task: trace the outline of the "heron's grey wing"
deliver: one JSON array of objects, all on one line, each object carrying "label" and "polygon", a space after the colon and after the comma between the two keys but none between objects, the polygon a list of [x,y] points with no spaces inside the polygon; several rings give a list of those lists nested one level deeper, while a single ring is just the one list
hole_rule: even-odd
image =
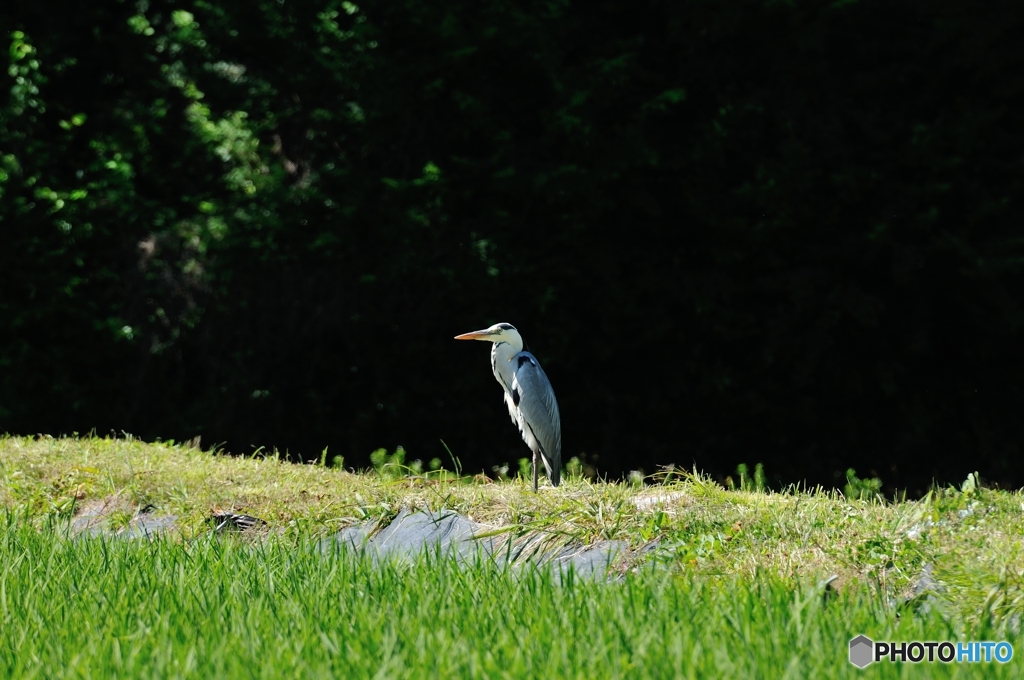
[{"label": "heron's grey wing", "polygon": [[552,484],[557,486],[560,479],[561,455],[561,429],[558,405],[550,382],[534,356],[528,352],[520,352],[511,361],[516,364],[512,388],[512,398],[521,416],[520,429],[524,439],[533,448],[532,438],[537,444]]}]

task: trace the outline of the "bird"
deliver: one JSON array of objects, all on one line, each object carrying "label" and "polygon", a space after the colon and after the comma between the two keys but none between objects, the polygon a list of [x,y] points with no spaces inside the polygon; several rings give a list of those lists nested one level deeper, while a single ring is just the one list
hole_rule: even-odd
[{"label": "bird", "polygon": [[515,327],[507,323],[498,323],[485,329],[454,336],[458,340],[478,340],[491,342],[491,365],[494,376],[504,389],[504,399],[513,423],[517,425],[523,438],[533,453],[533,490],[538,491],[538,457],[545,468],[552,486],[557,487],[560,481],[561,455],[561,429],[559,409],[553,389],[539,362],[533,354],[524,350],[522,337]]}]

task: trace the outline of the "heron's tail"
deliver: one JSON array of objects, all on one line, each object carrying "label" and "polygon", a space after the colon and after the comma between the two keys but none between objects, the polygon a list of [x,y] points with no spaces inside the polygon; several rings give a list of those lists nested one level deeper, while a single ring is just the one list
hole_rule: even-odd
[{"label": "heron's tail", "polygon": [[560,461],[560,456],[557,456],[550,460],[546,455],[544,458],[545,466],[547,469],[549,479],[553,487],[557,487],[560,482],[560,470],[561,466]]}]

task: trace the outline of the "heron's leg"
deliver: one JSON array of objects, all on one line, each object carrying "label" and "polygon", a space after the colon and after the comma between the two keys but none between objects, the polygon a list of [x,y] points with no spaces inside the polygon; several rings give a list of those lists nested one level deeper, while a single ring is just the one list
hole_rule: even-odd
[{"label": "heron's leg", "polygon": [[533,453],[533,489],[535,493],[538,491],[538,455],[535,450]]}]

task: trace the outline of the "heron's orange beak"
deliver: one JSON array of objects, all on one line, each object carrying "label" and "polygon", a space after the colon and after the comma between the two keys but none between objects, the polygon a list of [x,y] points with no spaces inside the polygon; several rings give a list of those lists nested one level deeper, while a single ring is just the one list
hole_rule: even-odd
[{"label": "heron's orange beak", "polygon": [[480,330],[455,336],[454,339],[461,340],[484,340],[489,341],[492,334],[487,330]]}]

